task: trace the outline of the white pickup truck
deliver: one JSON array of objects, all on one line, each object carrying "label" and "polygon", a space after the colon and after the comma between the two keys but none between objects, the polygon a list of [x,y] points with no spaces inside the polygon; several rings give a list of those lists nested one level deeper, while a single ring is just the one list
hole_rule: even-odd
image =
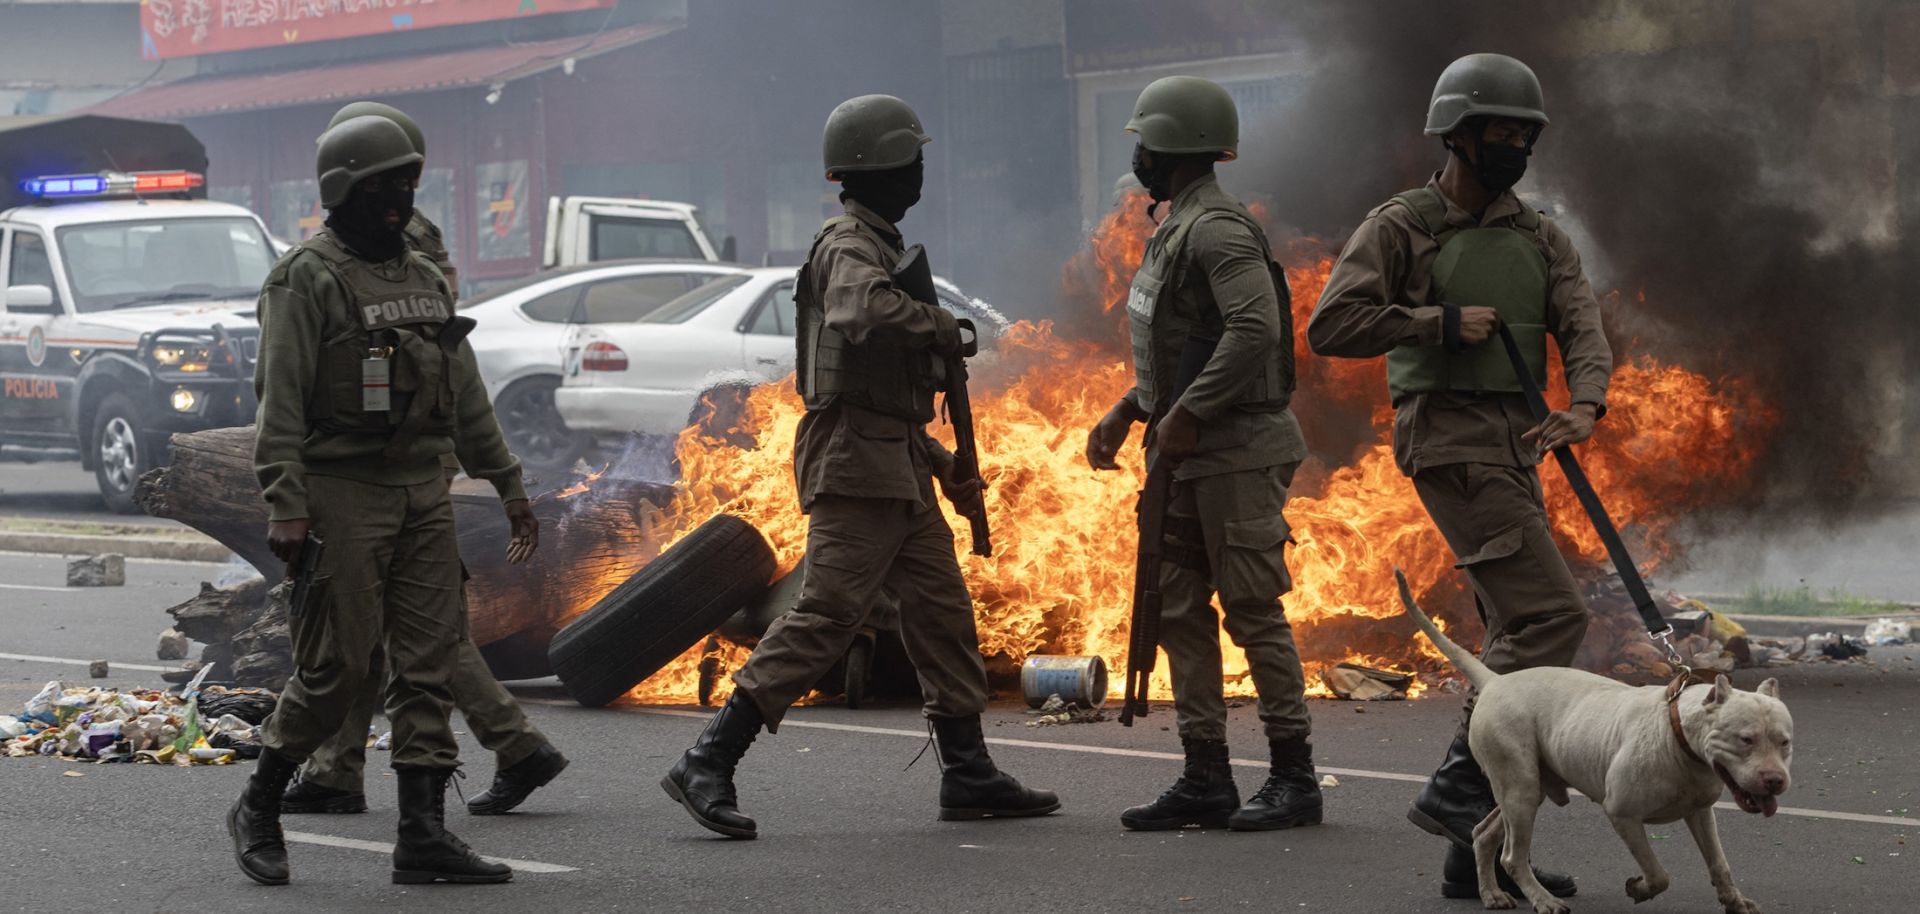
[{"label": "white pickup truck", "polygon": [[550,197],[542,269],[554,269],[602,261],[636,259],[727,261],[735,259],[731,237],[716,250],[699,222],[697,207],[683,203],[625,198],[585,196]]}]

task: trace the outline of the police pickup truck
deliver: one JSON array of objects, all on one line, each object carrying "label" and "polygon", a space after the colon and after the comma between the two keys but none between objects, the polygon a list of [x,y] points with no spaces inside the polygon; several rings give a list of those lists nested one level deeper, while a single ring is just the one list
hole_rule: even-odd
[{"label": "police pickup truck", "polygon": [[276,259],[276,247],[259,219],[242,207],[201,199],[204,177],[189,170],[108,171],[10,176],[0,195],[0,215],[0,445],[77,450],[84,467],[93,471],[107,506],[127,514],[138,510],[131,497],[140,474],[165,462],[171,433],[248,424],[256,411],[252,382],[259,341],[254,309],[259,288]]}]

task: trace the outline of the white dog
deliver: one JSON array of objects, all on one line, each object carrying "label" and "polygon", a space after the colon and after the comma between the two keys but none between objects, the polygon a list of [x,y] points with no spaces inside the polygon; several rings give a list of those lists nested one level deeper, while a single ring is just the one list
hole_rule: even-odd
[{"label": "white dog", "polygon": [[1439,631],[1415,602],[1404,576],[1396,569],[1400,595],[1410,617],[1480,693],[1469,728],[1469,744],[1490,780],[1498,806],[1476,829],[1474,847],[1482,902],[1490,909],[1513,908],[1516,900],[1498,887],[1494,867],[1498,861],[1518,884],[1537,914],[1566,914],[1571,907],[1550,895],[1532,874],[1530,848],[1537,811],[1543,798],[1565,806],[1570,786],[1600,804],[1643,872],[1627,881],[1626,892],[1637,903],[1663,893],[1671,881],[1654,854],[1644,827],[1684,819],[1704,858],[1719,900],[1728,914],[1756,914],[1759,910],[1734,884],[1716,829],[1713,806],[1725,785],[1742,811],[1772,816],[1789,785],[1792,721],[1774,678],[1763,681],[1755,692],[1738,692],[1720,675],[1711,686],[1631,687],[1588,672],[1564,668],[1535,668],[1498,675]]}]

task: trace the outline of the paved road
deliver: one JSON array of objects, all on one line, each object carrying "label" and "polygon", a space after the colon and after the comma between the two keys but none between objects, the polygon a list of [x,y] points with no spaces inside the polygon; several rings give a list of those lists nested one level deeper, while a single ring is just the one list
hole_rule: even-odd
[{"label": "paved road", "polygon": [[93,472],[82,470],[77,457],[59,452],[30,451],[8,448],[0,456],[0,515],[44,517],[105,523],[176,526],[175,522],[141,515],[122,515],[110,512],[102,502]]},{"label": "paved road", "polygon": [[[1151,798],[1173,778],[1176,745],[1166,710],[1130,731],[1111,724],[1032,729],[1017,706],[997,705],[987,718],[995,759],[1030,782],[1062,792],[1062,814],[1030,822],[940,823],[933,818],[937,771],[929,759],[909,768],[925,731],[913,708],[797,710],[779,736],[762,737],[741,771],[742,806],[762,822],[758,842],[715,841],[658,791],[657,778],[699,730],[698,709],[581,710],[548,681],[514,685],[537,722],[576,763],[517,815],[482,820],[455,813],[456,832],[485,853],[543,864],[506,887],[398,888],[386,879],[394,800],[391,778],[375,777],[369,816],[289,817],[288,828],[309,837],[294,845],[295,885],[257,888],[235,872],[218,817],[238,791],[247,767],[182,769],[0,759],[0,829],[12,849],[0,862],[0,906],[26,911],[294,912],[384,910],[481,912],[668,911],[838,912],[843,911],[1039,912],[1130,911],[1469,912],[1479,905],[1435,898],[1438,845],[1401,818],[1415,782],[1436,760],[1453,724],[1450,700],[1365,706],[1314,701],[1319,762],[1342,782],[1328,793],[1329,824],[1301,832],[1127,834],[1114,819],[1120,807]],[[1767,820],[1720,812],[1729,856],[1745,890],[1772,911],[1908,911],[1920,869],[1920,782],[1912,761],[1920,747],[1920,650],[1884,649],[1876,666],[1810,666],[1779,671],[1799,728],[1791,807],[1810,810]],[[167,621],[160,609],[189,595],[220,566],[131,560],[126,588],[65,590],[58,558],[0,553],[0,654],[0,708],[18,705],[50,677],[84,682],[84,659],[115,660],[114,685],[153,685],[153,636]],[[1543,812],[1538,855],[1583,877],[1577,912],[1712,911],[1719,909],[1683,826],[1656,827],[1657,848],[1677,882],[1666,898],[1636,909],[1620,889],[1634,868],[1617,838],[1588,802]],[[1257,721],[1242,707],[1231,721],[1243,792],[1257,785]],[[492,761],[463,735],[476,791],[491,773]]]}]

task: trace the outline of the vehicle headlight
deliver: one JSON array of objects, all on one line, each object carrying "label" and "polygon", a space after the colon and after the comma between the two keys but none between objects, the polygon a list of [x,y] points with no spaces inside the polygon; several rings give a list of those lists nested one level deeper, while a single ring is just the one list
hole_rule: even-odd
[{"label": "vehicle headlight", "polygon": [[179,387],[172,392],[170,400],[172,408],[177,412],[188,413],[194,411],[198,405],[199,398],[196,392],[184,387]]},{"label": "vehicle headlight", "polygon": [[214,359],[213,344],[203,341],[165,340],[155,342],[150,351],[150,357],[157,366],[167,370],[184,373],[207,373]]}]

